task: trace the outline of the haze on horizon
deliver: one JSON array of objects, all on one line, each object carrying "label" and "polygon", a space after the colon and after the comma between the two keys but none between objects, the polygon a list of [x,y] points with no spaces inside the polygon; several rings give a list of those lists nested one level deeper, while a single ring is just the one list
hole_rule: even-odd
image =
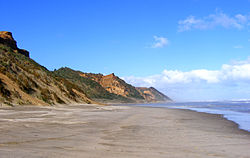
[{"label": "haze on horizon", "polygon": [[250,0],[239,1],[233,0],[210,1],[198,0],[146,0],[104,0],[88,0],[84,1],[76,0],[67,1],[63,0],[36,0],[26,0],[22,1],[14,0],[0,0],[2,14],[0,24],[1,30],[13,32],[19,46],[30,51],[33,59],[51,70],[66,66],[86,72],[109,74],[113,72],[135,86],[153,86],[173,99],[178,101],[209,100],[227,100],[250,99],[250,32]]}]

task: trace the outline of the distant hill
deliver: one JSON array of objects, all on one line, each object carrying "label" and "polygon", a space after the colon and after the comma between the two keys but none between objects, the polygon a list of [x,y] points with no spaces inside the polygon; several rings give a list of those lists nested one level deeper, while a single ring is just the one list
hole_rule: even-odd
[{"label": "distant hill", "polygon": [[[64,78],[77,85],[86,93],[88,97],[94,100],[102,102],[125,102],[125,103],[129,102],[133,102],[134,101],[130,99],[120,95],[114,94],[116,93],[111,93],[108,91],[101,85],[95,80],[91,78],[81,76],[85,73],[78,71],[76,71],[72,69],[65,67],[66,68],[61,68],[57,70],[53,71],[53,73],[57,76]],[[97,77],[100,74],[96,74]]]},{"label": "distant hill", "polygon": [[111,93],[115,94],[128,98],[135,100],[144,100],[144,97],[137,91],[135,87],[125,82],[125,81],[114,75],[114,73],[107,75],[106,76],[101,74],[85,73],[80,73],[80,76],[93,80],[97,82],[106,90]]},{"label": "distant hill", "polygon": [[172,101],[171,99],[154,88],[152,87],[148,88],[142,87],[135,87],[127,83],[123,80],[121,79],[113,73],[108,75],[89,73],[85,73],[80,71],[76,71],[69,68],[61,68],[58,70],[54,71],[54,73],[75,83],[80,86],[84,87],[88,90],[87,94],[92,94],[88,96],[95,100],[102,101],[111,102],[109,101],[114,100],[120,102],[161,102]]},{"label": "distant hill", "polygon": [[148,88],[144,87],[136,87],[136,88],[145,99],[146,100],[148,101],[146,102],[170,102],[173,100],[171,99],[167,96],[160,92],[156,89],[152,87]]},{"label": "distant hill", "polygon": [[107,103],[129,103],[148,102],[167,101],[171,101],[171,99],[153,88],[136,88],[113,74],[107,75],[89,73],[85,73],[67,68],[61,68],[58,70],[52,72],[37,63],[33,60],[29,58],[29,52],[23,49],[18,49],[16,42],[12,36],[12,33],[4,31],[0,31],[0,103],[12,105],[20,104],[45,105],[60,104],[93,103],[98,104],[98,102]]}]

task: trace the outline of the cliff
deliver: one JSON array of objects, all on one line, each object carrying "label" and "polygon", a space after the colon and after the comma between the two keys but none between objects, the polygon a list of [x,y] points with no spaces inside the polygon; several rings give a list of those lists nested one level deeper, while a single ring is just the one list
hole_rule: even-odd
[{"label": "cliff", "polygon": [[156,89],[152,87],[148,88],[144,87],[136,87],[136,88],[145,99],[148,102],[170,102],[173,100],[171,99],[167,96],[160,92]]},{"label": "cliff", "polygon": [[114,73],[107,75],[98,74],[88,73],[82,73],[81,71],[80,76],[87,78],[88,78],[97,82],[106,90],[111,93],[128,98],[134,100],[134,102],[139,101],[143,101],[144,99],[144,97],[137,91],[135,87],[127,83],[123,80],[119,78],[120,77],[114,75]]},{"label": "cliff", "polygon": [[69,68],[65,67],[66,68],[61,68],[52,72],[56,75],[66,79],[78,85],[87,95],[91,99],[103,102],[110,102],[114,101],[119,102],[131,102],[133,101],[129,99],[120,95],[115,94],[108,91],[101,85],[100,85],[99,81],[100,81],[103,75],[99,74],[89,74],[78,71],[73,70]]},{"label": "cliff", "polygon": [[15,40],[10,32],[2,32],[0,34],[0,103],[11,105],[20,105],[24,104],[41,105],[66,104],[85,103],[93,103],[98,104],[98,102],[129,103],[148,102],[167,101],[171,100],[168,97],[153,88],[136,88],[113,74],[107,75],[88,73],[84,73],[80,71],[76,71],[69,68],[62,68],[52,72],[37,63],[29,57],[29,52],[18,48]]},{"label": "cliff", "polygon": [[127,83],[123,80],[118,77],[113,73],[105,76],[105,75],[100,74],[86,73],[79,72],[80,76],[90,79],[97,82],[105,89],[109,92],[112,93],[131,99],[135,102],[168,102],[172,101],[169,97],[160,92],[154,88],[152,87],[148,88],[144,87],[135,87]]}]

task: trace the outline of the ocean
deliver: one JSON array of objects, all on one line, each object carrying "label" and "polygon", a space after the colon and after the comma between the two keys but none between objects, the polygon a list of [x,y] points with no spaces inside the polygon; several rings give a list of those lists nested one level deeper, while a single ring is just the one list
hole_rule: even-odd
[{"label": "ocean", "polygon": [[180,102],[166,103],[146,104],[137,104],[137,106],[141,106],[160,107],[170,108],[181,109],[187,109],[199,112],[201,112],[213,114],[220,114],[224,116],[224,118],[225,118],[238,124],[240,129],[242,129],[250,132],[250,101],[224,101],[222,102]]}]

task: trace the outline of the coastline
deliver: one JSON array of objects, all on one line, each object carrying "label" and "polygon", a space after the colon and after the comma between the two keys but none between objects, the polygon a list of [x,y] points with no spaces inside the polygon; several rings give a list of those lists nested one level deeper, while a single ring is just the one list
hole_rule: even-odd
[{"label": "coastline", "polygon": [[235,122],[226,118],[223,114],[216,114],[205,112],[201,112],[189,109],[175,109],[177,110],[186,111],[198,113],[205,114],[209,116],[210,114],[210,117],[214,117],[218,119],[219,120],[224,120],[230,122],[231,122],[232,126],[232,128],[235,128],[235,130],[238,130],[244,133],[245,134],[250,134],[250,131],[244,130],[246,129],[239,128],[239,124],[238,124]]},{"label": "coastline", "polygon": [[237,122],[237,121],[229,119],[225,114],[219,114],[207,112],[199,111],[192,109],[179,109],[182,110],[186,110],[195,112],[208,114],[213,115],[217,115],[224,119],[226,119],[226,120],[231,122],[236,125],[238,129],[246,132],[250,133],[250,131],[246,129],[239,127],[242,126],[238,123]]},{"label": "coastline", "polygon": [[[196,107],[195,107],[183,105],[180,105],[184,103],[179,103],[179,105],[175,105],[175,103],[173,102],[166,103],[162,103],[136,104],[132,104],[133,106],[146,107],[155,107],[173,109],[190,110],[196,112],[210,114],[217,115],[221,115],[221,117],[222,117],[237,124],[239,129],[244,130],[248,132],[250,132],[250,126],[249,128],[250,120],[250,114],[248,113],[240,112],[235,109],[233,106],[234,110],[221,110],[212,108]],[[226,108],[232,108],[231,105],[227,105]],[[206,103],[204,102],[197,102],[200,103]],[[188,102],[184,104],[189,104]],[[213,106],[216,107],[216,106],[217,105]],[[196,106],[198,105],[193,105]],[[206,106],[205,104],[204,106]]]},{"label": "coastline", "polygon": [[222,115],[204,113],[181,109],[170,109],[157,107],[123,106],[73,105],[69,106],[42,107],[34,106],[23,106],[11,108],[0,108],[0,153],[1,157],[77,157],[168,157],[175,158],[192,157],[233,157],[248,157],[250,153],[249,149],[250,145],[250,133],[244,130],[239,129],[237,124],[222,117]]}]

